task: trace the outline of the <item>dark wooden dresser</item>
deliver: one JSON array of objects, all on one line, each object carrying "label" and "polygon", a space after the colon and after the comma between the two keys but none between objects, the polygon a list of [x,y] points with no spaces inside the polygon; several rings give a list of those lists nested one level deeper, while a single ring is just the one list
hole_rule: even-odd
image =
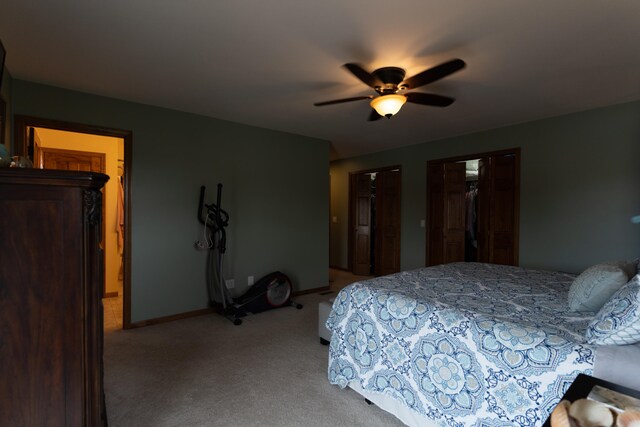
[{"label": "dark wooden dresser", "polygon": [[103,387],[103,313],[101,300],[104,280],[102,251],[100,247],[102,206],[101,189],[110,177],[98,173],[27,169],[0,169],[0,426],[103,426],[107,424]]}]

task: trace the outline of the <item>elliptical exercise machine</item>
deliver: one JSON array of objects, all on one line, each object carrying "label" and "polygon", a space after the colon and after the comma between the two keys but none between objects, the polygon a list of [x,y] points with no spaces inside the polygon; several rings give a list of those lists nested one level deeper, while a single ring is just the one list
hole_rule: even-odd
[{"label": "elliptical exercise machine", "polygon": [[[241,297],[234,299],[231,295],[224,280],[223,267],[224,255],[226,251],[226,228],[229,222],[229,214],[221,208],[222,184],[218,183],[217,188],[216,204],[205,204],[204,199],[206,187],[201,185],[198,212],[198,220],[204,227],[206,248],[208,249],[207,262],[207,284],[209,300],[209,305],[236,325],[240,325],[243,317],[250,313],[256,313],[270,309],[288,306],[295,306],[298,310],[304,307],[300,304],[294,303],[291,299],[293,287],[289,278],[284,274],[278,271],[269,274],[259,280]],[[204,242],[196,242],[197,246]],[[206,215],[202,215],[206,209]]]}]

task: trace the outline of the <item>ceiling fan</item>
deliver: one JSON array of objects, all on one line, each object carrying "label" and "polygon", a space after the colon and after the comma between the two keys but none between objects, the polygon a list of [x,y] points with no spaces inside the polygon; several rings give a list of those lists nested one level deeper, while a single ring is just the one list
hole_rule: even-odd
[{"label": "ceiling fan", "polygon": [[406,91],[437,81],[465,67],[465,62],[460,59],[454,59],[421,72],[405,80],[405,70],[397,67],[385,67],[377,69],[370,73],[357,63],[348,63],[343,66],[359,79],[377,92],[379,96],[372,95],[347,98],[315,103],[315,107],[355,101],[369,99],[372,110],[368,120],[373,121],[381,119],[383,116],[389,118],[398,112],[405,102],[432,106],[445,107],[454,103],[454,98],[433,94]]}]

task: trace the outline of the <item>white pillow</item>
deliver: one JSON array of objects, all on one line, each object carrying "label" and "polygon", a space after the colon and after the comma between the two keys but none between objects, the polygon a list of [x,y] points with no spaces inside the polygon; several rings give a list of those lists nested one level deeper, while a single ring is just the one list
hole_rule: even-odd
[{"label": "white pillow", "polygon": [[588,268],[575,279],[570,287],[568,295],[568,301],[570,310],[584,312],[597,312],[611,297],[614,293],[628,282],[629,278],[635,276],[636,265],[635,261],[628,262],[624,261],[617,261],[598,264]]},{"label": "white pillow", "polygon": [[634,276],[631,280],[615,293],[611,299],[605,304],[587,328],[585,336],[590,344],[609,345],[619,345],[634,344],[640,342],[640,274]]}]

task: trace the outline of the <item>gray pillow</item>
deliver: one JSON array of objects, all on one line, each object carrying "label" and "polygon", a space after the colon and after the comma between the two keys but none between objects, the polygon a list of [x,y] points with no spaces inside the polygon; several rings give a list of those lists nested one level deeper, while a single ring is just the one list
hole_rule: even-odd
[{"label": "gray pillow", "polygon": [[628,282],[630,277],[635,275],[636,265],[634,261],[629,262],[625,261],[617,261],[598,264],[588,268],[577,277],[573,282],[569,290],[568,299],[570,310],[584,312],[596,312],[600,310],[613,294]]}]

